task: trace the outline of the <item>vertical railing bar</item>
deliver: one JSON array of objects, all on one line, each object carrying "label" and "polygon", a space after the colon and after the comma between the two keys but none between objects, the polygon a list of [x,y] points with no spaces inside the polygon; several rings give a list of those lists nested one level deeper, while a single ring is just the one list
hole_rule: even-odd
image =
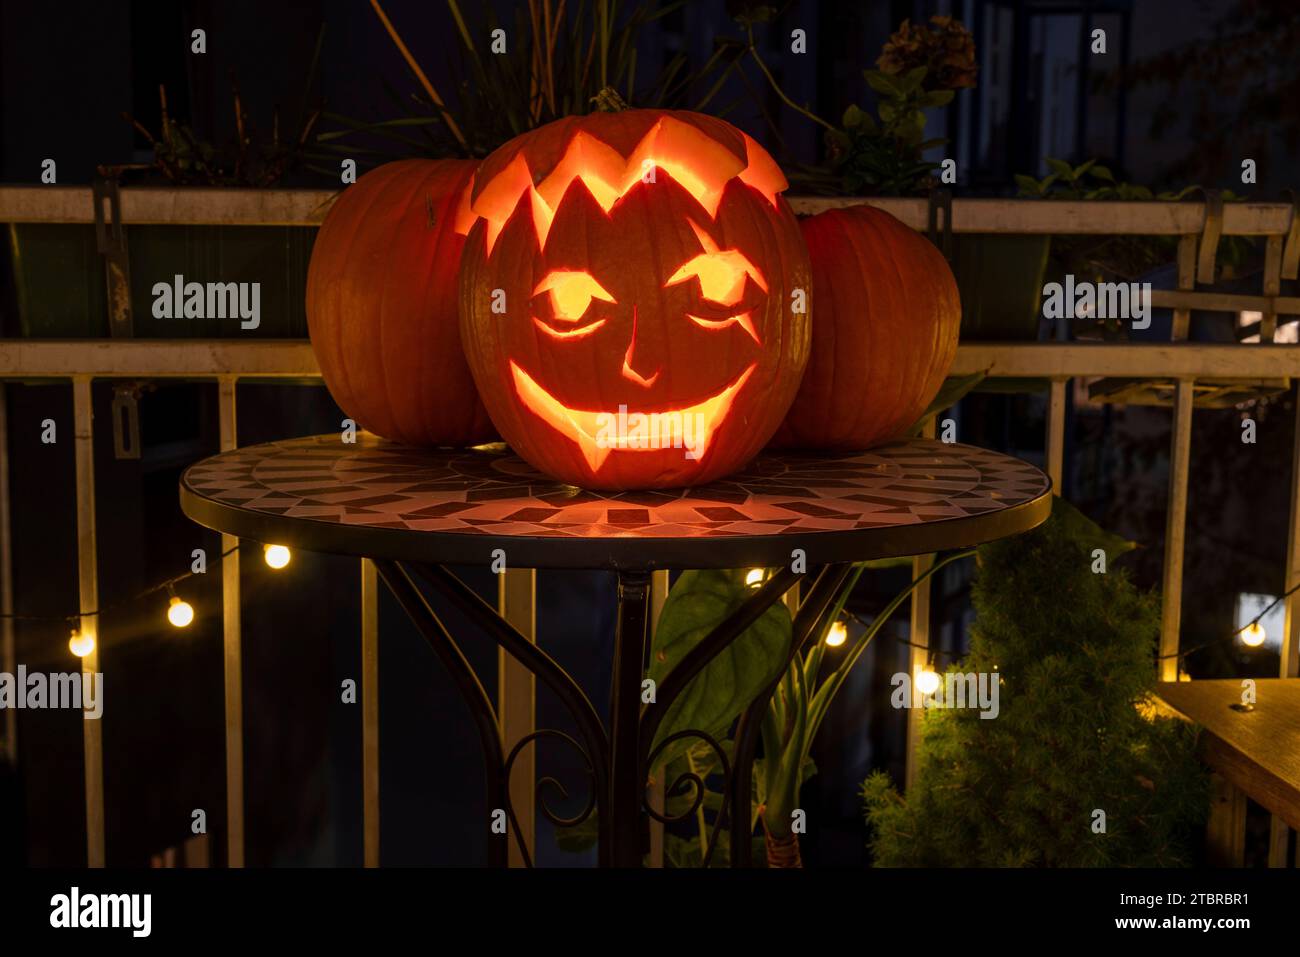
[{"label": "vertical railing bar", "polygon": [[[1183,291],[1195,290],[1197,242],[1198,238],[1196,234],[1185,234],[1180,238],[1177,249],[1178,290]],[[1173,310],[1172,323],[1172,341],[1180,341],[1188,339],[1190,324],[1190,309],[1182,308]]]},{"label": "vertical railing bar", "polygon": [[[1266,244],[1262,292],[1265,297],[1275,297],[1280,294],[1283,250],[1283,236],[1275,235],[1267,237]],[[1273,342],[1276,336],[1278,315],[1276,311],[1269,310],[1262,313],[1259,339],[1260,343]]]},{"label": "vertical railing bar", "polygon": [[[94,639],[92,651],[81,659],[83,682],[101,671],[99,646],[98,617],[92,613],[98,610],[97,554],[93,430],[92,381],[87,375],[73,378],[75,475],[76,479],[80,618],[79,625],[82,635]],[[102,729],[102,719],[83,720],[87,853],[88,867],[97,868],[105,866]]]},{"label": "vertical railing bar", "polygon": [[[507,754],[522,739],[536,730],[536,678],[528,669],[503,649],[498,649],[498,717],[504,750]],[[498,611],[504,619],[530,641],[536,644],[536,570],[507,568],[499,577]],[[535,812],[536,744],[523,749],[517,757],[509,783],[511,804],[521,831],[520,837],[530,857],[535,859],[536,816]],[[525,867],[525,859],[518,842],[511,840],[508,845],[508,866]]]},{"label": "vertical railing bar", "polygon": [[1179,671],[1179,649],[1187,500],[1190,469],[1190,452],[1194,389],[1194,382],[1190,379],[1179,379],[1176,388],[1171,435],[1167,516],[1163,576],[1160,651],[1160,679],[1168,681],[1177,680]]},{"label": "vertical railing bar", "polygon": [[379,643],[378,620],[378,581],[376,567],[370,559],[361,559],[361,586],[362,679],[361,683],[363,772],[363,861],[366,868],[377,868],[380,862],[379,747]]},{"label": "vertical railing bar", "polygon": [[[1293,456],[1291,483],[1291,514],[1289,527],[1284,591],[1291,588],[1297,571],[1295,553],[1297,540],[1296,529],[1297,516],[1300,511],[1297,498],[1297,468],[1300,464],[1300,429],[1298,429]],[[1265,296],[1274,297],[1280,294],[1283,251],[1283,237],[1269,236],[1266,245],[1262,292]],[[1288,596],[1285,606],[1280,663],[1280,678],[1298,677],[1295,662],[1295,642],[1292,630],[1295,617],[1292,596]],[[1270,815],[1268,866],[1272,868],[1286,868],[1290,829],[1287,823],[1276,815]],[[1261,315],[1260,343],[1276,341],[1277,317],[1276,311],[1268,310]],[[1296,420],[1300,427],[1300,407],[1296,407]]]},{"label": "vertical railing bar", "polygon": [[[1179,669],[1178,653],[1181,618],[1181,601],[1187,491],[1189,475],[1191,426],[1194,391],[1194,382],[1188,379],[1179,379],[1176,386],[1172,426],[1163,578],[1159,673],[1161,680],[1177,680]],[[1196,288],[1198,234],[1185,234],[1180,238],[1177,250],[1178,289],[1185,291]],[[1174,309],[1171,336],[1173,341],[1187,340],[1190,326],[1190,309]]]},{"label": "vertical railing bar", "polygon": [[[1295,392],[1296,402],[1290,482],[1288,535],[1283,590],[1284,594],[1300,584],[1300,380],[1297,380]],[[1281,640],[1279,678],[1300,678],[1300,594],[1289,594],[1284,600],[1284,622]],[[1289,836],[1289,826],[1274,814],[1271,816],[1268,861],[1269,867],[1286,867]],[[1300,842],[1298,842],[1295,864],[1300,867]]]},{"label": "vertical railing bar", "polygon": [[[652,573],[651,580],[650,615],[651,637],[655,633],[669,590],[669,571],[659,570]],[[649,868],[663,868],[665,863],[665,829],[662,823],[651,818],[649,824]],[[665,814],[665,793],[666,783],[664,779],[665,768],[661,766],[651,770],[652,783],[649,790],[648,800],[653,808],[660,814]]]},{"label": "vertical railing bar", "polygon": [[1048,427],[1046,447],[1047,470],[1052,483],[1054,494],[1061,495],[1063,486],[1063,468],[1065,433],[1066,391],[1070,379],[1056,378],[1051,383],[1048,411]]},{"label": "vertical railing bar", "polygon": [[[227,829],[227,866],[233,868],[244,867],[244,785],[240,568],[239,538],[224,533],[221,537],[221,554],[232,553],[222,560],[223,628],[223,661],[225,718]],[[237,448],[236,376],[223,376],[218,381],[218,413],[221,452]]]},{"label": "vertical railing bar", "polygon": [[[1295,390],[1296,399],[1292,465],[1290,480],[1290,507],[1284,588],[1284,593],[1293,589],[1300,583],[1300,379],[1297,379]],[[1300,591],[1287,596],[1284,602],[1284,625],[1280,658],[1280,678],[1300,678]]]},{"label": "vertical railing bar", "polygon": [[[6,674],[17,674],[15,628],[13,619],[14,607],[9,469],[9,455],[7,405],[7,384],[0,382],[0,613],[5,616],[0,622],[0,666]],[[12,768],[17,766],[17,708],[5,708],[4,713],[4,755]]]},{"label": "vertical railing bar", "polygon": [[[917,586],[911,597],[909,648],[909,672],[910,680],[914,685],[921,671],[929,664],[931,595],[931,577]],[[917,754],[924,709],[909,707],[907,711],[907,738],[905,774],[905,788],[910,788],[915,781],[918,770]],[[913,557],[912,577],[914,581],[925,574],[934,564],[935,557],[932,553]]]},{"label": "vertical railing bar", "polygon": [[[931,588],[933,576],[927,578],[913,590],[910,603],[909,662],[909,679],[914,684],[920,672],[928,663],[930,642]],[[906,711],[907,717],[905,759],[905,790],[914,783],[918,769],[917,754],[921,729],[922,709],[907,707]],[[935,558],[934,554],[914,556],[912,566],[912,577],[915,581],[933,565]],[[921,434],[925,438],[933,439],[936,433],[936,416],[932,416],[924,423]]]}]

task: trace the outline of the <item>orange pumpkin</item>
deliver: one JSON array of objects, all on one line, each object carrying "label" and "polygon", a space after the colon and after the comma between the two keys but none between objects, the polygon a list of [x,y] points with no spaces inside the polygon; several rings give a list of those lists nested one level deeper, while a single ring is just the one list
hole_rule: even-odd
[{"label": "orange pumpkin", "polygon": [[866,205],[831,210],[803,220],[801,226],[811,259],[816,300],[811,357],[794,403],[772,443],[775,447],[839,450],[864,450],[902,435],[921,416],[940,389],[955,357],[961,315],[958,289],[951,270],[940,252],[926,239],[887,213]]},{"label": "orange pumpkin", "polygon": [[365,428],[394,441],[429,446],[464,446],[494,438],[493,429],[475,389],[460,346],[457,316],[457,271],[469,223],[468,190],[477,164],[472,161],[408,160],[390,163],[369,172],[343,191],[326,217],[314,244],[307,280],[306,307],[311,342],[326,385],[340,408]]},{"label": "orange pumpkin", "polygon": [[809,351],[808,258],[794,218],[781,194],[787,183],[770,156],[752,139],[722,120],[682,111],[627,110],[565,118],[515,138],[484,160],[475,181],[471,210],[479,218],[468,237],[461,277],[461,336],[469,365],[495,426],[517,453],[537,468],[567,483],[601,489],[669,487],[703,483],[738,469],[763,448],[791,404]]}]

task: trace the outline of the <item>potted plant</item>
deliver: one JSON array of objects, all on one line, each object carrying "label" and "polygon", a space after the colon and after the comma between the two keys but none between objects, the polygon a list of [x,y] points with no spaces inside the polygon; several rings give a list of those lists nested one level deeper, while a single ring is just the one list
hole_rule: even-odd
[{"label": "potted plant", "polygon": [[[136,337],[217,337],[235,334],[278,338],[307,336],[302,296],[315,229],[307,226],[232,226],[205,224],[126,225],[130,328]],[[309,173],[328,174],[337,183],[338,171],[323,168],[313,150],[320,110],[305,105],[292,130],[282,129],[277,107],[269,133],[255,129],[232,76],[232,104],[235,134],[231,142],[216,144],[201,139],[192,128],[169,115],[165,88],[159,88],[161,126],[155,134],[127,114],[122,114],[146,139],[155,153],[151,163],[99,166],[100,176],[131,188],[187,189],[204,187],[261,189],[282,186]],[[8,332],[26,337],[102,337],[110,334],[109,288],[93,225],[10,224],[7,235],[16,327]],[[176,304],[172,316],[158,315],[156,284],[173,285],[179,275],[185,283],[258,283],[258,316],[255,328],[238,317],[182,317]]]},{"label": "potted plant", "polygon": [[[818,194],[848,196],[922,196],[939,187],[939,163],[928,153],[948,140],[924,136],[931,115],[949,106],[958,90],[975,87],[977,74],[973,35],[951,16],[935,16],[922,25],[905,20],[883,47],[874,69],[864,70],[864,77],[877,98],[874,111],[852,104],[844,112],[837,126],[791,100],[780,88],[755,45],[753,25],[771,17],[771,8],[761,5],[739,17],[747,38],[732,43],[739,49],[734,65],[752,60],[783,103],[824,130],[825,156],[820,164],[790,163],[789,175],[793,186]],[[1038,308],[1049,241],[1048,237],[964,234],[953,237],[952,264],[962,299],[962,335],[963,340],[1036,339]]]},{"label": "potted plant", "polygon": [[[1050,248],[1045,279],[1060,282],[1069,274],[1077,281],[1104,282],[1160,282],[1159,270],[1175,260],[1178,238],[1171,236],[1095,235],[1060,235],[1050,237]],[[1198,185],[1156,193],[1147,187],[1117,180],[1112,171],[1094,158],[1074,166],[1060,158],[1049,157],[1044,161],[1051,172],[1041,180],[1025,174],[1015,176],[1019,198],[1076,201],[1165,201],[1176,202],[1202,190]],[[1250,258],[1255,245],[1251,236],[1222,236],[1215,260],[1220,277],[1229,282]],[[1075,338],[1113,340],[1129,338],[1129,330],[1123,321],[1112,316],[1076,320],[1071,328]],[[1236,202],[1244,198],[1227,189],[1221,195],[1225,202]],[[1215,320],[1231,324],[1232,318],[1217,313]],[[1232,338],[1232,325],[1221,336]]]}]

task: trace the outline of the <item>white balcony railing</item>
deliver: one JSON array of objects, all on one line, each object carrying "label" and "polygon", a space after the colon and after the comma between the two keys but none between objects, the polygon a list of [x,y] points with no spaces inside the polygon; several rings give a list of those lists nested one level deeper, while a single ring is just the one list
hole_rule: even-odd
[{"label": "white balcony railing", "polygon": [[[1176,679],[1184,547],[1194,389],[1213,380],[1289,382],[1300,374],[1300,346],[1272,343],[1279,316],[1300,316],[1300,297],[1279,296],[1282,278],[1295,278],[1300,251],[1300,216],[1286,204],[1176,202],[1111,203],[957,199],[950,206],[954,233],[1178,235],[1178,290],[1153,293],[1153,305],[1174,309],[1173,341],[1163,344],[961,343],[952,373],[1050,379],[1046,443],[1047,469],[1058,489],[1062,478],[1066,386],[1081,376],[1153,377],[1172,382],[1173,409],[1160,648],[1162,679]],[[221,449],[236,447],[235,384],[242,378],[316,381],[320,375],[308,343],[298,340],[100,340],[0,340],[0,379],[63,379],[73,387],[80,599],[82,609],[98,608],[90,383],[95,378],[210,378],[218,383]],[[130,224],[320,225],[335,193],[311,190],[139,189],[121,191],[121,221]],[[228,834],[228,863],[243,864],[242,725],[238,565],[223,565]],[[363,771],[366,865],[378,864],[377,593],[373,567],[362,561]],[[94,221],[90,187],[0,187],[0,222],[89,224]],[[1258,297],[1196,291],[1197,279],[1211,276],[1220,235],[1256,236],[1265,238],[1265,269]],[[1261,312],[1262,344],[1201,344],[1184,342],[1192,309]],[[84,727],[88,862],[95,867],[105,862],[101,721],[86,721]],[[6,410],[0,394],[0,612],[13,611]],[[1300,438],[1297,434],[1290,483],[1285,589],[1300,584]],[[1300,677],[1300,595],[1286,599],[1281,677]],[[533,682],[518,669],[504,668],[499,693],[505,714],[532,714]],[[532,578],[502,582],[501,607],[517,625],[529,626]],[[918,230],[926,227],[930,212],[925,199],[870,199]],[[928,585],[913,599],[913,641],[922,660],[928,641]],[[795,197],[795,212],[810,213],[863,200]],[[1275,819],[1269,861],[1280,865],[1286,854],[1287,830]],[[12,619],[4,618],[4,670],[15,670]],[[532,822],[532,788],[521,788],[515,802],[522,820]],[[13,750],[16,733],[13,710],[6,712],[5,743]],[[512,721],[507,749],[529,729]],[[666,586],[666,574],[655,577],[660,602]],[[93,635],[96,619],[87,617],[81,629]],[[98,670],[95,656],[83,660],[83,669]],[[223,535],[223,553],[237,543]]]}]

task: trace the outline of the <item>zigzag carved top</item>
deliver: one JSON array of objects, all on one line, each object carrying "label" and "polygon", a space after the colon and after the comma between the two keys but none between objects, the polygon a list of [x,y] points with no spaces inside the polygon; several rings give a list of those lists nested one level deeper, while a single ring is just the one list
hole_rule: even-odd
[{"label": "zigzag carved top", "polygon": [[485,161],[476,175],[471,202],[472,214],[487,221],[487,247],[489,251],[511,214],[525,197],[530,199],[540,245],[544,246],[556,210],[574,180],[581,180],[605,213],[651,170],[662,171],[690,194],[710,217],[715,217],[726,185],[735,178],[755,189],[771,204],[789,185],[778,167],[762,146],[723,120],[683,111],[631,110],[616,114],[602,113],[562,119],[542,130],[524,134],[502,147]]}]

